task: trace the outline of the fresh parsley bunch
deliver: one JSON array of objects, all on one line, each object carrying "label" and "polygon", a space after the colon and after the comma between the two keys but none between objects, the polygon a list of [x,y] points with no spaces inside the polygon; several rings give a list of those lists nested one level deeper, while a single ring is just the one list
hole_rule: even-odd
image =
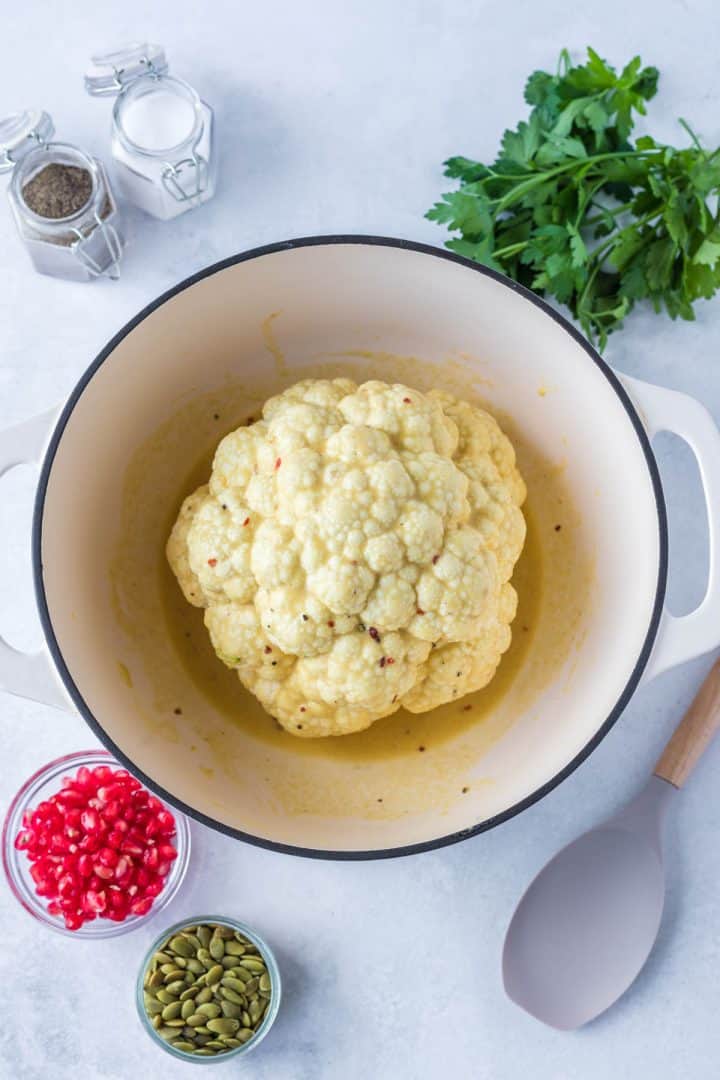
[{"label": "fresh parsley bunch", "polygon": [[532,109],[528,119],[503,135],[499,156],[491,166],[458,156],[446,161],[446,175],[461,182],[458,190],[444,195],[426,215],[461,235],[446,243],[451,250],[507,274],[542,295],[549,295],[568,305],[589,338],[602,348],[638,300],[648,299],[656,311],[691,320],[696,299],[712,297],[720,285],[720,215],[716,198],[720,190],[720,148],[709,154],[686,123],[680,120],[692,142],[683,150],[660,144],[648,135],[631,140],[635,112],[645,115],[645,105],[657,92],[658,70],[643,66],[637,56],[618,73],[589,47],[587,63],[573,67],[567,50],[561,52],[557,73],[535,71],[528,80],[524,97]]}]

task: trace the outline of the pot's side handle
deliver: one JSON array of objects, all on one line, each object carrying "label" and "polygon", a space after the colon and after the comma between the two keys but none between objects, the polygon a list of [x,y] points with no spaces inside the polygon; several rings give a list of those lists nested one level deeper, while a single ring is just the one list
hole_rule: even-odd
[{"label": "pot's side handle", "polygon": [[[34,654],[21,653],[0,637],[0,689],[21,697],[67,710],[68,702],[46,652],[42,651]],[[38,463],[58,413],[55,409],[0,432],[0,476],[18,465]]]},{"label": "pot's side handle", "polygon": [[679,618],[664,610],[654,649],[642,680],[647,681],[666,670],[688,660],[699,656],[720,644],[720,444],[720,432],[711,414],[699,401],[687,395],[623,375],[622,379],[636,404],[650,436],[662,431],[669,431],[681,437],[692,449],[699,468],[706,506],[709,534],[709,571],[706,593],[701,603],[691,612]]}]

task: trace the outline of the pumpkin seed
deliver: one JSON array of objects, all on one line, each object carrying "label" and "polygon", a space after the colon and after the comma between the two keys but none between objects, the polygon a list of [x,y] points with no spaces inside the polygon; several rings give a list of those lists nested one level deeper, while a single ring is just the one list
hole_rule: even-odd
[{"label": "pumpkin seed", "polygon": [[175,958],[171,955],[163,951],[159,951],[154,954],[152,962],[156,965],[161,965],[167,963],[174,962]]},{"label": "pumpkin seed", "polygon": [[222,978],[222,985],[227,988],[231,989],[237,993],[244,994],[245,992],[245,983],[241,980],[227,975]]},{"label": "pumpkin seed", "polygon": [[249,1028],[242,1028],[237,1031],[237,1038],[243,1043],[245,1043],[251,1039],[255,1033]]},{"label": "pumpkin seed", "polygon": [[263,1015],[267,1006],[261,1004],[258,1000],[251,1002],[249,1010],[252,1021],[252,1026],[256,1026]]},{"label": "pumpkin seed", "polygon": [[193,948],[193,953],[195,953],[202,947],[200,942],[191,929],[182,931],[182,936],[186,941],[190,943]]},{"label": "pumpkin seed", "polygon": [[248,1028],[252,1026],[252,1021],[249,1013],[244,1010],[241,1015],[242,1022],[243,1026]]},{"label": "pumpkin seed", "polygon": [[184,970],[188,964],[188,960],[186,958],[181,956],[174,957],[177,967]]},{"label": "pumpkin seed", "polygon": [[235,991],[229,988],[230,987],[221,986],[220,992],[223,998],[237,1005],[243,1006],[245,1003],[245,998]]},{"label": "pumpkin seed", "polygon": [[252,973],[260,974],[266,971],[265,966],[262,961],[254,957],[244,956],[239,962],[239,966],[244,968]]},{"label": "pumpkin seed", "polygon": [[200,991],[196,984],[192,986],[190,986],[181,993],[179,1000],[184,1003],[194,998]]},{"label": "pumpkin seed", "polygon": [[[183,978],[182,980],[178,980],[166,985],[165,992],[178,997],[187,987]],[[158,992],[158,997],[161,1001],[160,992]]]},{"label": "pumpkin seed", "polygon": [[229,940],[225,942],[225,952],[231,956],[236,957],[244,955],[246,951],[246,946],[235,940]]},{"label": "pumpkin seed", "polygon": [[171,971],[165,973],[164,981],[166,985],[179,980],[184,981],[186,976],[184,971],[173,967]]},{"label": "pumpkin seed", "polygon": [[238,958],[235,956],[229,954],[224,956],[220,962],[224,969],[232,969],[236,965]]},{"label": "pumpkin seed", "polygon": [[169,1040],[174,1038],[178,1035],[178,1030],[176,1027],[166,1026],[162,1026],[157,1029],[157,1033],[159,1037],[165,1040]]},{"label": "pumpkin seed", "polygon": [[147,982],[147,986],[150,988],[156,988],[162,986],[164,983],[164,975],[160,969],[157,969],[150,977]]},{"label": "pumpkin seed", "polygon": [[176,1049],[185,1052],[193,1052],[196,1048],[194,1044],[180,1039],[181,1040],[175,1040],[170,1044]]},{"label": "pumpkin seed", "polygon": [[205,969],[202,963],[195,957],[192,957],[187,960],[187,971],[197,975],[201,975],[204,973]]},{"label": "pumpkin seed", "polygon": [[180,1014],[183,1019],[186,1020],[191,1016],[195,1014],[195,1010],[196,1006],[194,1001],[192,999],[188,999],[181,1003],[181,1009]]},{"label": "pumpkin seed", "polygon": [[166,1021],[173,1020],[180,1016],[182,1006],[179,1001],[175,1001],[165,1006],[162,1012],[162,1018]]},{"label": "pumpkin seed", "polygon": [[269,992],[271,989],[271,982],[270,977],[266,971],[264,974],[260,976],[259,983],[259,987],[260,991],[265,992]]},{"label": "pumpkin seed", "polygon": [[200,1036],[204,1036],[209,1038],[211,1034],[206,1024],[196,1027],[196,1035]]},{"label": "pumpkin seed", "polygon": [[182,1036],[188,1039],[194,1039],[196,1034],[195,1029],[186,1025],[181,1032]]},{"label": "pumpkin seed", "polygon": [[150,1016],[159,1016],[165,1007],[161,1001],[156,1001],[155,998],[151,998],[145,1001],[145,1012]]},{"label": "pumpkin seed", "polygon": [[200,1005],[197,1010],[197,1014],[202,1014],[211,1020],[219,1017],[221,1013],[221,1009],[220,1006],[213,1002]]},{"label": "pumpkin seed", "polygon": [[175,954],[188,958],[195,956],[197,950],[186,937],[178,935],[169,942],[168,947]]},{"label": "pumpkin seed", "polygon": [[185,1026],[185,1022],[182,1018],[178,1017],[179,1018],[172,1019],[165,1022],[165,1026],[169,1027],[173,1027],[177,1029]]},{"label": "pumpkin seed", "polygon": [[211,1040],[205,1044],[205,1047],[210,1050],[226,1050],[227,1048],[224,1043],[217,1040]]},{"label": "pumpkin seed", "polygon": [[203,948],[207,949],[213,934],[211,928],[205,925],[201,925],[196,928],[195,933]]},{"label": "pumpkin seed", "polygon": [[225,973],[224,968],[219,964],[217,964],[207,971],[206,979],[206,983],[208,986],[212,986],[220,981],[224,977]]},{"label": "pumpkin seed", "polygon": [[152,1024],[153,1028],[157,1030],[159,1027],[163,1026],[162,1015],[158,1014],[152,1017]]},{"label": "pumpkin seed", "polygon": [[158,990],[156,994],[157,999],[165,1005],[169,1004],[177,999],[177,996],[170,992],[166,987]]},{"label": "pumpkin seed", "polygon": [[259,979],[255,977],[245,983],[245,991],[246,996],[253,995],[257,991],[259,984]]},{"label": "pumpkin seed", "polygon": [[215,1051],[208,1049],[205,1047],[202,1047],[192,1050],[193,1056],[214,1056]]},{"label": "pumpkin seed", "polygon": [[232,939],[235,935],[235,931],[228,927],[220,925],[213,927],[213,933],[224,940]]},{"label": "pumpkin seed", "polygon": [[214,1037],[205,1029],[201,1032],[199,1029],[195,1029],[195,1041],[197,1045],[202,1046],[204,1045]]},{"label": "pumpkin seed", "polygon": [[225,949],[223,939],[216,935],[214,935],[209,944],[208,950],[212,958],[216,961],[220,961],[224,955]]},{"label": "pumpkin seed", "polygon": [[190,1016],[186,1018],[186,1022],[187,1026],[194,1028],[205,1024],[206,1018],[203,1014],[195,1013]]},{"label": "pumpkin seed", "polygon": [[224,999],[221,1003],[221,1009],[223,1016],[228,1017],[226,1018],[240,1019],[243,1011],[241,1006],[235,1004]]},{"label": "pumpkin seed", "polygon": [[214,1034],[227,1035],[232,1035],[236,1033],[240,1027],[239,1020],[224,1017],[208,1020],[207,1025],[208,1029]]},{"label": "pumpkin seed", "polygon": [[235,1037],[229,1036],[221,1036],[220,1038],[222,1042],[226,1047],[231,1048],[235,1048],[242,1045],[241,1041]]},{"label": "pumpkin seed", "polygon": [[195,1004],[200,1005],[211,1001],[213,996],[213,992],[210,988],[205,986],[198,991],[195,998]]}]

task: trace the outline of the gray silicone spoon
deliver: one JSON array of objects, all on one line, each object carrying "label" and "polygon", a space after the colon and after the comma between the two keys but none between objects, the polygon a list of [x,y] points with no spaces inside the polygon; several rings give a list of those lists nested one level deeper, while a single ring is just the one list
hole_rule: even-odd
[{"label": "gray silicone spoon", "polygon": [[659,930],[665,893],[662,840],[664,816],[679,787],[684,783],[720,725],[720,663],[718,659],[666,747],[646,788],[621,812],[564,848],[536,877],[520,901],[507,932],[502,960],[505,989],[511,999],[539,1020],[562,1031],[577,1028],[601,1014],[621,996],[637,976],[648,957]]}]

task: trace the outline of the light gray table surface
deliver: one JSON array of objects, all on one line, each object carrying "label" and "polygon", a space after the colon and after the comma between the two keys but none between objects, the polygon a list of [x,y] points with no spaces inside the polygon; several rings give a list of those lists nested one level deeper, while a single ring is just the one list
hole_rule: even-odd
[{"label": "light gray table surface", "polygon": [[[608,0],[603,3],[372,0],[191,3],[187,0],[54,4],[30,0],[3,8],[0,101],[3,112],[31,106],[51,110],[59,136],[107,157],[110,103],[85,97],[81,75],[89,52],[137,37],[164,42],[174,72],[192,82],[216,109],[222,168],[216,199],[197,212],[166,225],[130,211],[122,280],[85,286],[36,276],[19,243],[7,206],[0,207],[0,425],[13,423],[60,402],[101,346],[146,303],[188,274],[224,256],[277,239],[336,231],[394,235],[440,244],[444,234],[422,214],[445,186],[440,163],[450,154],[493,155],[502,127],[521,118],[523,80],[534,67],[553,65],[561,45],[577,51],[589,43],[620,64],[637,51],[663,72],[651,126],[660,137],[683,141],[673,117],[684,114],[713,147],[720,139],[720,12],[714,0]],[[167,913],[173,918],[205,908],[237,912],[275,943],[287,990],[278,1025],[257,1053],[223,1072],[268,1080],[610,1080],[714,1080],[720,1073],[720,745],[713,746],[680,799],[669,830],[669,900],[658,945],[647,967],[623,1001],[596,1023],[573,1035],[546,1029],[507,1002],[498,968],[503,934],[513,906],[531,877],[560,845],[622,804],[639,786],[710,663],[707,657],[675,670],[638,692],[619,723],[585,764],[547,798],[506,825],[454,847],[406,859],[354,864],[306,861],[255,849],[194,825],[195,854],[187,884]],[[193,1066],[175,1063],[152,1046],[135,1019],[132,989],[139,961],[157,926],[103,944],[69,940],[42,930],[18,906],[0,884],[2,1001],[0,1076],[5,1080],[132,1080],[139,1077],[189,1077]],[[677,324],[640,311],[606,352],[618,369],[696,394],[720,417],[720,301],[700,304],[695,324]],[[21,647],[37,646],[41,637],[33,607],[28,551],[34,472],[21,468],[3,479],[0,501],[0,632]],[[671,508],[671,605],[685,611],[701,596],[708,550],[693,460],[680,440],[665,436],[657,447]],[[56,755],[95,743],[81,718],[4,696],[1,713],[0,808],[31,771]]]}]

